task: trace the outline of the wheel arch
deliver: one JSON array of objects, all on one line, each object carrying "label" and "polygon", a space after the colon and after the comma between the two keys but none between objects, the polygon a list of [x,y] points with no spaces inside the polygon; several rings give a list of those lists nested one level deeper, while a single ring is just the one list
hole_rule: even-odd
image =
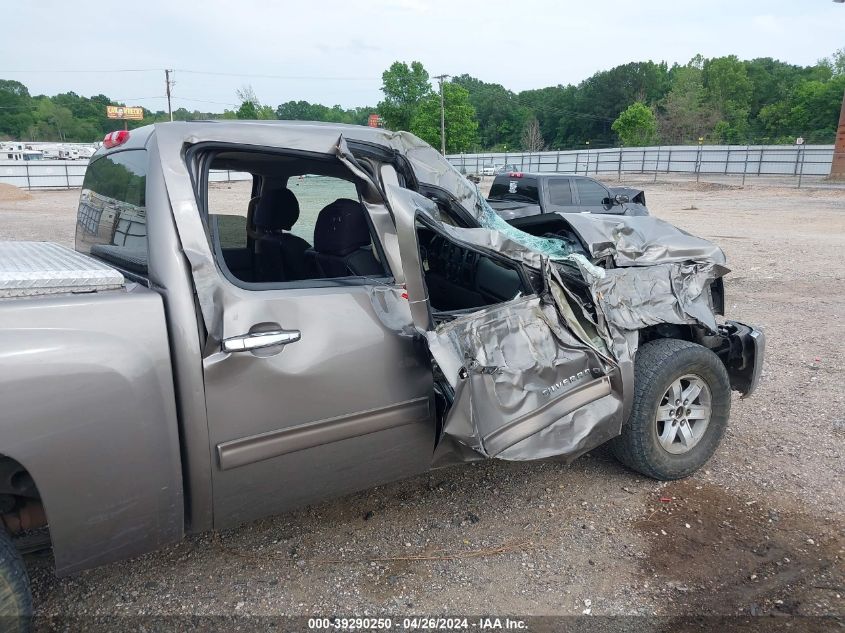
[{"label": "wheel arch", "polygon": [[[48,523],[46,513],[37,483],[27,467],[19,461],[4,453],[0,453],[0,526],[7,531],[12,538],[18,537],[25,533],[47,527]],[[29,550],[42,549],[51,547],[48,529],[26,545]]]}]

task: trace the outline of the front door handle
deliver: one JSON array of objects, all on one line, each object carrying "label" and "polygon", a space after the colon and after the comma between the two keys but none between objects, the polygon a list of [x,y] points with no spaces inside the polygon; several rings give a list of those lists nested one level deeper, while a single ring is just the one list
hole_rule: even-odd
[{"label": "front door handle", "polygon": [[273,330],[265,332],[256,332],[244,335],[229,338],[222,341],[222,350],[225,352],[237,352],[250,351],[292,343],[301,340],[301,332],[298,330]]}]

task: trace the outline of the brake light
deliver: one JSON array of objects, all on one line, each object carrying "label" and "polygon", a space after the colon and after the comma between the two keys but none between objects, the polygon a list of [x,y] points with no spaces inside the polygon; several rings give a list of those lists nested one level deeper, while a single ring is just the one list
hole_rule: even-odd
[{"label": "brake light", "polygon": [[129,131],[125,130],[120,130],[109,133],[105,136],[103,142],[104,147],[108,149],[119,146],[125,143],[129,140]]},{"label": "brake light", "polygon": [[510,172],[509,175],[509,177],[516,178],[521,178],[523,177],[523,173],[521,172]]}]

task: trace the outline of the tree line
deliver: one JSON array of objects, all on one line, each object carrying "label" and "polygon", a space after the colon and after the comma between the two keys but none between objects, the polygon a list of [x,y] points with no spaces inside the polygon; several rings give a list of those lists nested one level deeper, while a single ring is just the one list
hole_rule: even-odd
[{"label": "tree line", "polygon": [[[292,100],[274,107],[262,103],[248,85],[237,92],[239,107],[217,113],[179,108],[173,112],[175,120],[218,119],[284,119],[366,124],[371,113],[378,113],[387,128],[410,130],[437,148],[440,144],[440,89],[443,95],[447,152],[492,151],[534,151],[589,146],[715,143],[792,143],[801,136],[809,143],[833,143],[845,85],[845,48],[811,66],[799,66],[768,58],[741,60],[734,56],[708,58],[698,55],[684,65],[650,61],[629,63],[596,73],[577,85],[562,85],[516,92],[462,73],[439,86],[420,62],[395,62],[382,75],[383,99],[375,106],[348,108]],[[11,80],[0,80],[0,139],[92,142],[122,124],[106,117],[106,106],[114,103],[104,94],[86,97],[70,92],[53,96],[31,95],[24,84]],[[144,110],[144,121],[128,121],[129,128],[169,119],[167,112]]]}]

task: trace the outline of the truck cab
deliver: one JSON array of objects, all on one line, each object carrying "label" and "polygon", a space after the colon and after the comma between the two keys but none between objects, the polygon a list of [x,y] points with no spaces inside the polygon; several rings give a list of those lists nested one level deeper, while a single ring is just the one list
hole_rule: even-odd
[{"label": "truck cab", "polygon": [[596,180],[587,176],[510,171],[496,176],[487,198],[491,206],[506,220],[546,213],[587,213],[621,215],[648,215],[643,191],[623,187],[611,188]]}]

